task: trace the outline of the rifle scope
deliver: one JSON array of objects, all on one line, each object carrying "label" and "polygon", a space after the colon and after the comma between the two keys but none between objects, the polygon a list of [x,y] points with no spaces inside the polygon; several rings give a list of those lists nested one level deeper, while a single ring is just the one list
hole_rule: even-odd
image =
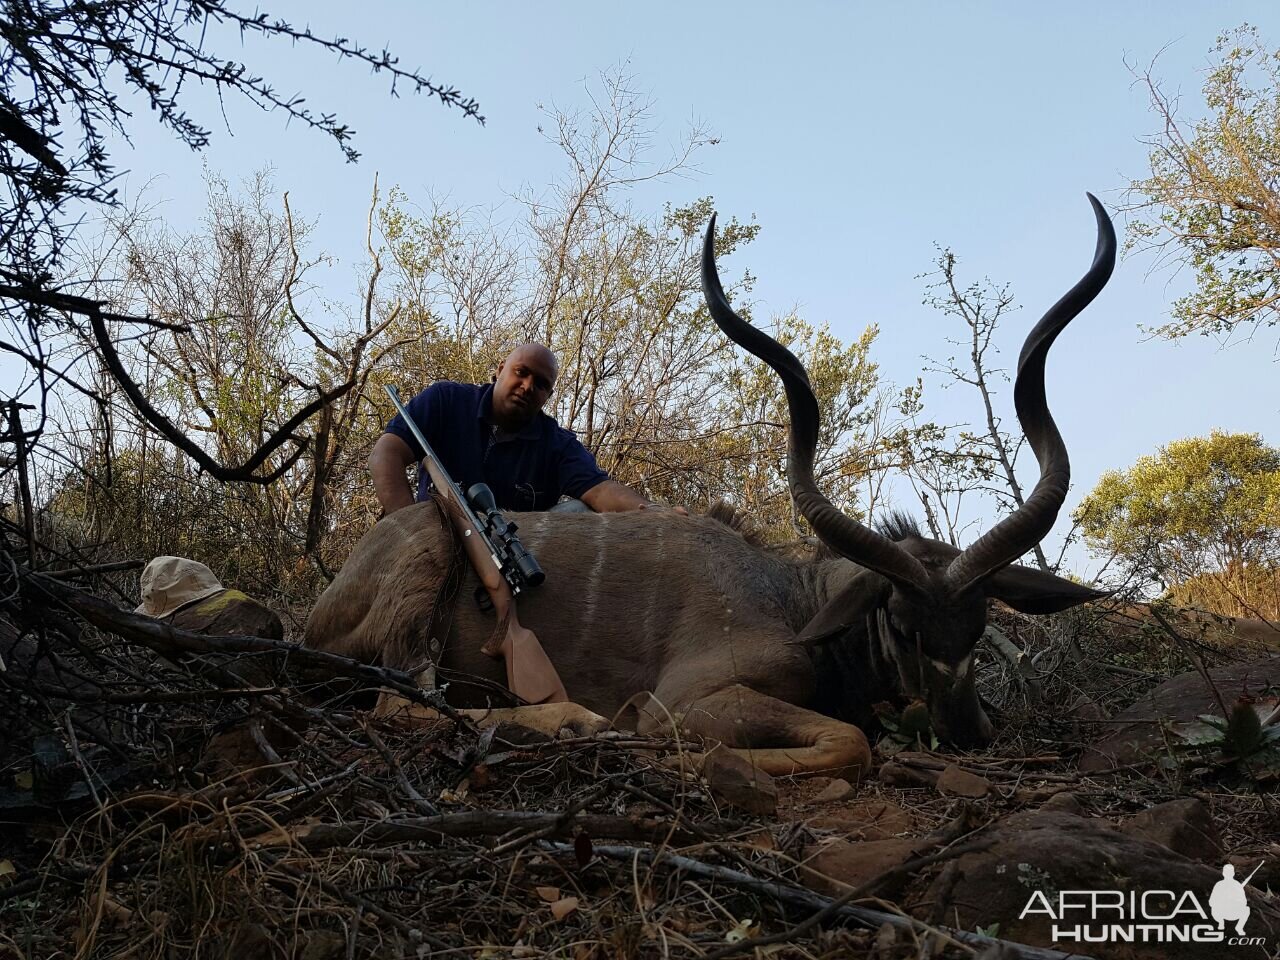
[{"label": "rifle scope", "polygon": [[503,561],[510,560],[522,582],[529,588],[538,586],[545,581],[545,575],[536,560],[527,550],[516,535],[517,525],[507,520],[498,509],[493,493],[485,483],[476,483],[467,490],[467,498],[483,519],[490,538],[504,552]]}]

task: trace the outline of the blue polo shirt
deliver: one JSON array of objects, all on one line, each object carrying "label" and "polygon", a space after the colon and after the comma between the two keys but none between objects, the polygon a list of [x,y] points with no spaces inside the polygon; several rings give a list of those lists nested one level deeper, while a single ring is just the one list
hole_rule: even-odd
[{"label": "blue polo shirt", "polygon": [[[553,418],[541,412],[517,434],[500,437],[491,421],[493,386],[440,381],[419,393],[406,405],[409,414],[464,494],[477,481],[489,485],[501,510],[537,511],[550,509],[564,494],[576,498],[609,477],[571,431],[560,427]],[[404,439],[419,460],[425,455],[399,413],[389,423],[385,431]],[[417,500],[429,499],[430,480],[419,462]]]}]

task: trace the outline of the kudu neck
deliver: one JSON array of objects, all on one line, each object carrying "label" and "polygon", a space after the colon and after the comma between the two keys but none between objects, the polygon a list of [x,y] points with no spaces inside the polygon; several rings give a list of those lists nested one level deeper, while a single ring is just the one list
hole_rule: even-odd
[{"label": "kudu neck", "polygon": [[[870,704],[891,698],[897,687],[893,670],[881,651],[879,634],[865,619],[861,622],[851,623],[841,634],[807,648],[818,684],[812,708],[824,714],[860,725],[871,721]],[[802,587],[798,594],[802,599],[795,629],[800,630],[832,601],[859,580],[869,592],[879,593],[888,586],[884,578],[845,559],[837,558],[804,565],[799,571]]]}]

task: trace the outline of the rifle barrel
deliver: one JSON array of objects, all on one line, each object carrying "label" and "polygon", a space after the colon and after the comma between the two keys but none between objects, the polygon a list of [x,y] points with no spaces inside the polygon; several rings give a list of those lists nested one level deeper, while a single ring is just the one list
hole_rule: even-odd
[{"label": "rifle barrel", "polygon": [[449,491],[440,491],[449,495],[463,512],[474,533],[485,542],[492,562],[502,571],[502,563],[484,531],[484,527],[470,505],[467,499],[448,472],[420,429],[409,415],[393,385],[385,384],[385,389],[398,412],[424,452],[424,458],[432,462],[449,487]]}]

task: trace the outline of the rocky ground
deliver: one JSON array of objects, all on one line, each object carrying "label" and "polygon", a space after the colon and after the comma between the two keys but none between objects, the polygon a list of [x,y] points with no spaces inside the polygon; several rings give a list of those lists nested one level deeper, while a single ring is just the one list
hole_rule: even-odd
[{"label": "rocky ground", "polygon": [[[383,687],[437,706],[400,674],[333,662],[278,641],[210,638],[194,623],[156,626],[88,593],[33,582],[21,584],[22,618],[0,619],[0,695],[7,703],[0,732],[0,958],[147,958],[560,957],[983,957],[1274,957],[1280,942],[1280,808],[1267,731],[1275,728],[1280,665],[1267,634],[1207,619],[1115,607],[1046,623],[996,612],[997,634],[983,652],[982,690],[1003,733],[989,750],[964,754],[886,735],[868,780],[770,780],[722,753],[700,764],[690,744],[629,736],[534,738],[514,729],[482,732],[448,720],[427,728],[371,718],[358,690]],[[1247,934],[1263,943],[1073,943],[1055,936],[1051,919],[1027,904],[1057,904],[1064,891],[1190,891],[1204,905],[1228,862],[1249,882]],[[1196,717],[1221,716],[1223,730]]]}]

